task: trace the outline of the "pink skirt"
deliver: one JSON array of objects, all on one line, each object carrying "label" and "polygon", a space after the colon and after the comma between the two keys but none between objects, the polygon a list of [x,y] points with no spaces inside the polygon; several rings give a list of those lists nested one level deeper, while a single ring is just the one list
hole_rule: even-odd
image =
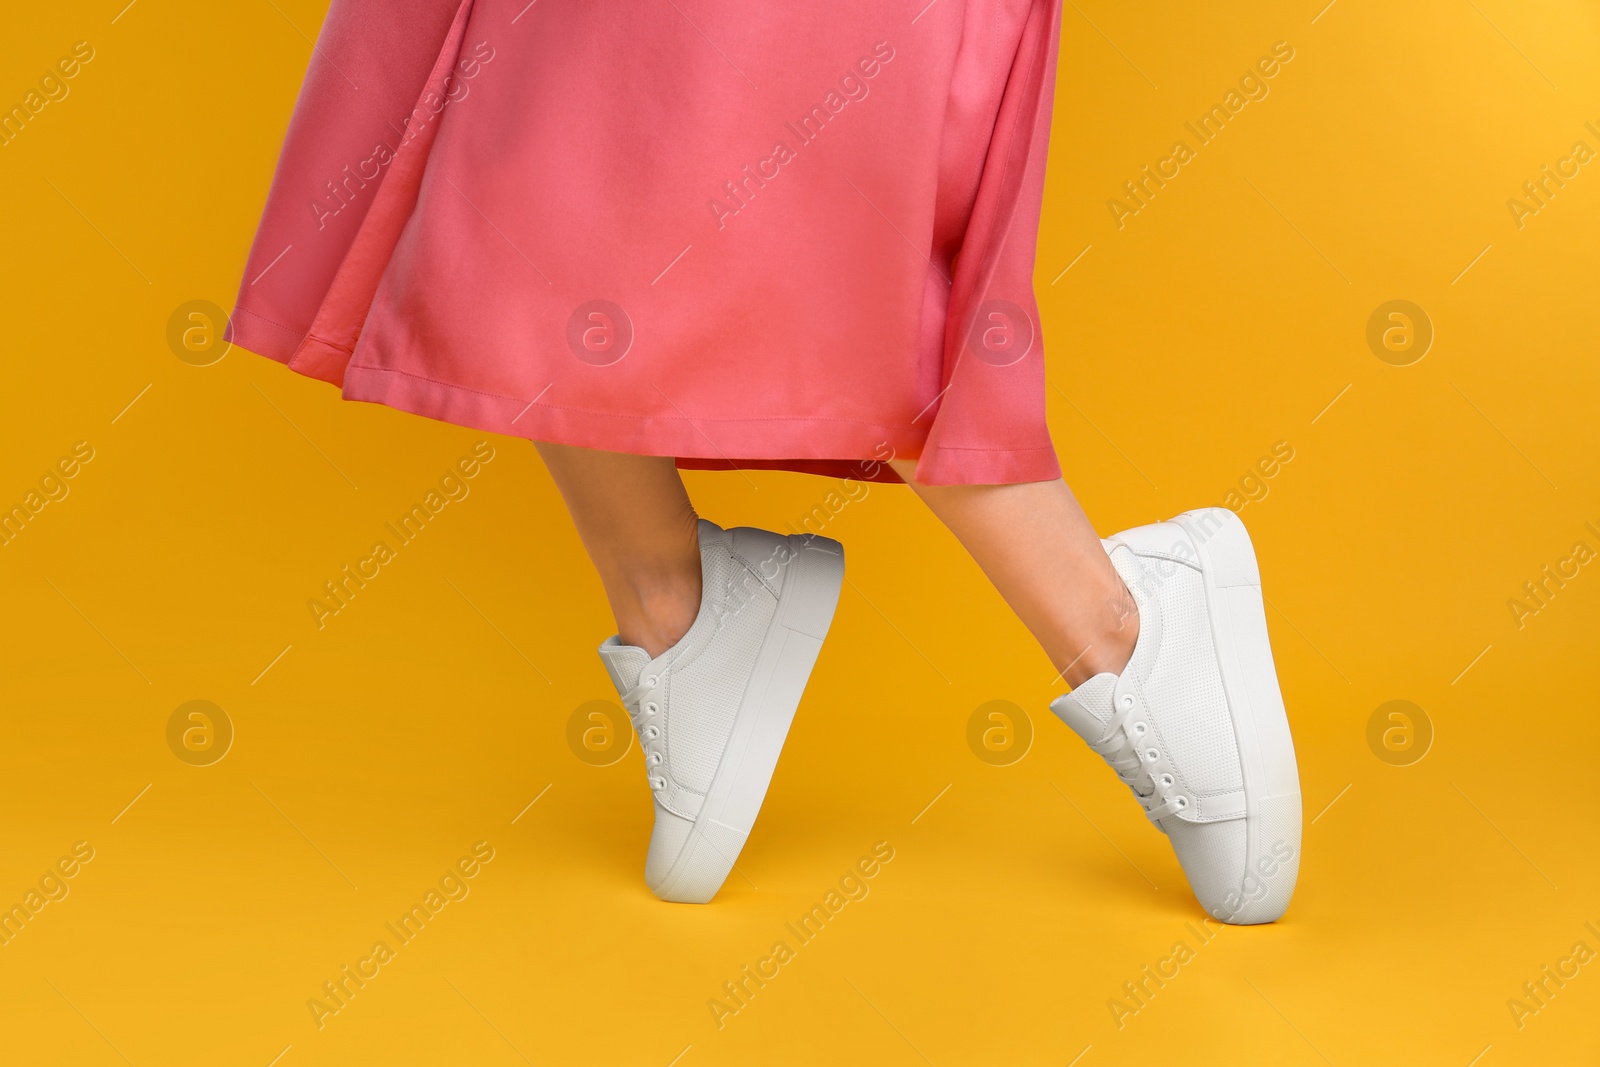
[{"label": "pink skirt", "polygon": [[883,458],[918,459],[917,479],[932,485],[1052,480],[1060,473],[1045,421],[1043,348],[1032,281],[1053,96],[1060,0],[830,0],[758,5],[742,0],[334,0],[310,63],[231,318],[231,341],[342,388],[344,396],[487,431],[596,449],[676,457],[684,468],[768,467],[895,481]]}]

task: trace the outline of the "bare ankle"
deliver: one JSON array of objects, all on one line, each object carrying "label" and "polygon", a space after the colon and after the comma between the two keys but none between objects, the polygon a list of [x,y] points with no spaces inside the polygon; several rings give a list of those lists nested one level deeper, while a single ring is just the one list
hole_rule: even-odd
[{"label": "bare ankle", "polygon": [[1074,687],[1101,673],[1120,674],[1130,662],[1137,643],[1140,627],[1140,616],[1136,601],[1118,577],[1115,590],[1106,599],[1106,611],[1101,615],[1099,632],[1090,638],[1062,670],[1061,676],[1068,685]]},{"label": "bare ankle", "polygon": [[632,583],[631,595],[625,605],[613,605],[617,619],[619,639],[625,644],[642,648],[654,658],[681,641],[698,616],[701,600],[701,576],[697,566],[694,573],[655,577],[647,581]]}]

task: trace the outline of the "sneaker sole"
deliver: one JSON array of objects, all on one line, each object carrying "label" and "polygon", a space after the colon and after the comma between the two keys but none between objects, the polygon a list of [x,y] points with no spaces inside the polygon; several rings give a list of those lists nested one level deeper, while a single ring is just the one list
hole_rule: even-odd
[{"label": "sneaker sole", "polygon": [[1300,867],[1302,826],[1301,795],[1294,747],[1269,640],[1256,555],[1245,525],[1229,508],[1208,508],[1183,513],[1171,521],[1183,528],[1197,551],[1210,614],[1212,631],[1241,760],[1246,804],[1246,869],[1237,906],[1227,903],[1211,907],[1212,914],[1225,922],[1242,925],[1272,922],[1283,914],[1292,896]]},{"label": "sneaker sole", "polygon": [[786,541],[795,554],[783,567],[778,609],[762,642],[750,682],[743,695],[730,737],[694,825],[665,877],[651,890],[664,901],[707,904],[723,885],[743,847],[761,807],[796,710],[836,610],[844,574],[843,546],[835,540],[811,535],[784,536],[755,530],[740,530],[741,536],[770,538],[770,552]]}]

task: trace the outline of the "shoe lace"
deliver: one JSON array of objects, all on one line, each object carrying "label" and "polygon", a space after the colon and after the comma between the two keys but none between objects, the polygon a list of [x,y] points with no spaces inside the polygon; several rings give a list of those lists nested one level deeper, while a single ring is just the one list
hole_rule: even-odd
[{"label": "shoe lace", "polygon": [[1128,785],[1152,822],[1188,808],[1190,799],[1176,792],[1176,779],[1158,746],[1142,708],[1142,701],[1130,691],[1119,694],[1105,740],[1091,746],[1116,772],[1120,780]]},{"label": "shoe lace", "polygon": [[662,767],[665,757],[661,726],[657,720],[660,712],[659,701],[661,675],[651,674],[642,678],[640,682],[622,695],[623,706],[629,711],[631,723],[639,737],[644,754],[648,781],[652,791],[658,793],[665,789],[667,783]]}]

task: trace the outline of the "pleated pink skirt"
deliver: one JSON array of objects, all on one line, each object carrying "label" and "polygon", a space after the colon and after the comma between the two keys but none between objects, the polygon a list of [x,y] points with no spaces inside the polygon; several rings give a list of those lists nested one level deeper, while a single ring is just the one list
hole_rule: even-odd
[{"label": "pleated pink skirt", "polygon": [[676,457],[682,467],[770,467],[893,481],[884,457],[916,458],[918,479],[932,485],[1047,480],[1060,474],[1045,422],[1043,349],[1032,281],[1056,65],[1059,0],[816,0],[793,4],[691,0],[334,0],[306,75],[231,319],[232,341],[341,388],[344,396],[496,433],[599,449]]}]

